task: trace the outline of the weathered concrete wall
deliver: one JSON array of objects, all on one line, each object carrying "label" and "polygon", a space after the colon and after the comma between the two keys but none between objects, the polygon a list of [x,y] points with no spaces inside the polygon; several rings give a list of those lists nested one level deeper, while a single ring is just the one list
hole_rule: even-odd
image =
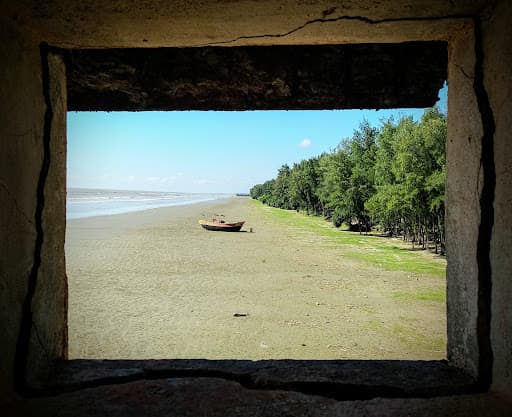
[{"label": "weathered concrete wall", "polygon": [[460,31],[450,44],[449,53],[448,80],[449,89],[448,104],[448,125],[446,198],[447,270],[447,310],[448,332],[448,358],[455,365],[470,371],[473,375],[477,375],[479,354],[476,322],[477,318],[478,274],[478,267],[476,259],[478,232],[480,221],[479,201],[481,189],[480,163],[482,127],[473,85],[475,58],[473,27],[468,26],[465,31]]},{"label": "weathered concrete wall", "polygon": [[[15,360],[17,351],[23,351],[25,345],[31,355],[28,363],[29,377],[46,372],[52,360],[63,356],[65,352],[66,314],[65,272],[63,254],[65,207],[65,144],[62,140],[65,136],[65,102],[61,100],[65,91],[63,65],[50,56],[53,88],[48,96],[54,104],[53,121],[54,126],[51,149],[52,157],[45,187],[45,206],[37,195],[44,158],[45,114],[46,110],[40,50],[39,45],[29,36],[23,35],[8,21],[1,20],[0,27],[0,63],[0,136],[1,140],[0,165],[0,229],[2,233],[0,245],[0,332],[2,339],[0,346],[0,403],[13,395],[14,374],[20,375],[23,371]],[[37,210],[39,204],[44,238],[38,243]],[[30,282],[35,279],[35,296],[33,302],[27,304]],[[19,337],[23,322],[28,325],[30,338],[23,341]],[[38,244],[41,245],[41,263],[39,268],[36,253]],[[35,314],[30,318],[24,305]]]},{"label": "weathered concrete wall", "polygon": [[[503,0],[490,16],[481,15],[481,29],[457,32],[450,45],[449,68],[449,129],[447,151],[447,235],[455,238],[448,240],[447,252],[448,260],[448,354],[451,362],[477,375],[487,378],[495,390],[512,396],[512,310],[510,302],[512,298],[512,259],[510,252],[512,237],[512,215],[511,200],[512,178],[511,166],[512,154],[512,103],[511,94],[512,64],[512,31],[509,24],[512,19],[512,4]],[[484,375],[491,364],[493,374]],[[494,141],[494,149],[483,149]],[[476,74],[475,65],[482,73]],[[496,175],[496,185],[494,190],[494,175]]]},{"label": "weathered concrete wall", "polygon": [[47,379],[52,379],[53,363],[56,358],[65,358],[67,350],[67,279],[65,273],[65,262],[64,249],[66,217],[66,86],[65,67],[61,56],[49,52],[47,56],[43,56],[43,78],[47,77],[48,84],[43,83],[43,95],[47,103],[44,130],[41,139],[43,143],[43,159],[48,168],[42,192],[38,199],[38,204],[43,205],[41,223],[43,234],[41,253],[41,263],[37,277],[36,289],[32,302],[33,317],[28,362],[27,380],[33,387]]},{"label": "weathered concrete wall", "polygon": [[6,21],[2,19],[0,26],[0,62],[0,142],[0,228],[1,232],[0,247],[0,330],[2,341],[0,345],[0,398],[8,397],[12,392],[15,350],[21,322],[22,306],[26,293],[28,280],[34,261],[36,189],[41,164],[44,103],[42,95],[39,49],[37,44],[23,36]]},{"label": "weathered concrete wall", "polygon": [[[91,47],[104,48],[213,45],[324,44],[359,42],[396,42],[440,39],[450,41],[449,86],[449,122],[447,202],[447,235],[456,237],[448,245],[448,322],[449,354],[451,362],[476,374],[480,364],[478,317],[479,266],[477,258],[483,173],[480,166],[482,126],[474,88],[475,44],[469,15],[478,14],[488,1],[400,0],[385,2],[344,2],[339,7],[323,1],[239,1],[202,2],[147,0],[142,6],[135,0],[103,2],[21,0],[2,3],[0,29],[0,145],[0,228],[2,235],[0,242],[0,323],[3,340],[0,350],[0,401],[12,395],[16,346],[30,277],[34,278],[34,254],[39,241],[42,263],[37,269],[35,291],[29,310],[36,314],[27,322],[30,329],[28,344],[30,377],[40,374],[52,359],[65,356],[65,283],[63,249],[65,185],[65,108],[62,65],[56,57],[48,56],[49,88],[45,88],[39,42],[45,40],[57,46],[74,48]],[[510,393],[512,366],[511,352],[512,338],[510,257],[511,239],[511,111],[510,90],[511,68],[510,37],[511,5],[503,0],[489,21],[484,21],[484,77],[496,126],[495,143],[496,180],[495,215],[491,249],[492,283],[492,344],[494,355],[494,390]],[[39,182],[44,163],[49,163],[45,182]],[[50,118],[46,112],[48,102],[53,111]],[[43,233],[36,232],[39,224]]]},{"label": "weathered concrete wall", "polygon": [[492,286],[492,312],[491,333],[494,358],[493,389],[507,394],[512,397],[512,232],[512,89],[512,3],[504,0],[488,20],[483,21],[485,83],[493,113],[496,128],[494,140],[494,158],[496,166],[496,184],[494,206],[494,225],[491,246]]},{"label": "weathered concrete wall", "polygon": [[[222,45],[227,46],[256,45],[303,45],[374,42],[395,42],[431,39],[446,39],[453,29],[454,21],[446,17],[475,14],[483,7],[489,4],[490,0],[396,0],[390,1],[358,0],[343,1],[311,0],[227,0],[205,1],[173,0],[113,0],[109,1],[95,0],[84,1],[78,0],[55,1],[15,0],[5,12],[17,17],[20,23],[44,35],[46,41],[53,45],[68,48],[118,48]],[[426,26],[417,20],[403,21],[410,18],[433,18]]]}]

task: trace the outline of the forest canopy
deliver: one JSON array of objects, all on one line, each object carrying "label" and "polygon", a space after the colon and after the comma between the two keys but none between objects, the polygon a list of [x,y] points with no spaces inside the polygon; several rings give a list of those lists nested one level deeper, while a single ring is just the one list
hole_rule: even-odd
[{"label": "forest canopy", "polygon": [[426,109],[418,122],[409,116],[396,121],[392,117],[382,122],[380,127],[373,127],[366,120],[362,121],[351,137],[345,139],[333,150],[295,164],[291,167],[285,164],[279,169],[276,177],[262,184],[255,185],[250,191],[251,196],[265,204],[282,209],[305,211],[309,215],[321,215],[338,227],[344,223],[352,229],[367,232],[375,227],[391,236],[400,236],[425,248],[432,242],[437,253],[439,247],[444,253],[445,155],[445,147],[447,132],[446,116],[436,108]]}]

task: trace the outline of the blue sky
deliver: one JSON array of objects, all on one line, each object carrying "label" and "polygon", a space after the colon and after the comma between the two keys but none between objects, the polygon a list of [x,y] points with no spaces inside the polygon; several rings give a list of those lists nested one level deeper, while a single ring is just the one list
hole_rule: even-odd
[{"label": "blue sky", "polygon": [[[412,115],[416,120],[423,113],[423,109],[396,109],[388,110],[295,111],[197,112],[68,112],[67,122],[68,126],[68,187],[186,192],[204,192],[225,193],[248,192],[251,187],[274,177],[279,167],[286,163],[290,165],[334,148],[343,139],[351,136],[364,117],[374,126],[379,126],[381,120],[391,116]],[[438,106],[446,112],[447,87],[440,90]]]}]

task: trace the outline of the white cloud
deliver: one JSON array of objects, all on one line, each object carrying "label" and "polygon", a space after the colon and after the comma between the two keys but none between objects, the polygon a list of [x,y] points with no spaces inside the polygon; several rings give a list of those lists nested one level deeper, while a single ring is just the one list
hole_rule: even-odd
[{"label": "white cloud", "polygon": [[312,145],[312,144],[311,140],[306,138],[307,139],[303,139],[299,144],[299,147],[304,148],[306,148]]}]

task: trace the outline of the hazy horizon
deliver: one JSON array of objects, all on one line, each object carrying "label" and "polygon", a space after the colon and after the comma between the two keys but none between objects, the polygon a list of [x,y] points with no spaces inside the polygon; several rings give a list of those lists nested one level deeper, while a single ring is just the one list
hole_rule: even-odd
[{"label": "hazy horizon", "polygon": [[118,188],[112,188],[90,187],[81,187],[67,186],[66,189],[67,191],[78,190],[104,191],[119,191],[142,192],[152,193],[171,194],[206,194],[225,195],[238,194],[236,193],[210,192],[194,192],[177,190],[167,191],[148,190],[140,189]]}]

